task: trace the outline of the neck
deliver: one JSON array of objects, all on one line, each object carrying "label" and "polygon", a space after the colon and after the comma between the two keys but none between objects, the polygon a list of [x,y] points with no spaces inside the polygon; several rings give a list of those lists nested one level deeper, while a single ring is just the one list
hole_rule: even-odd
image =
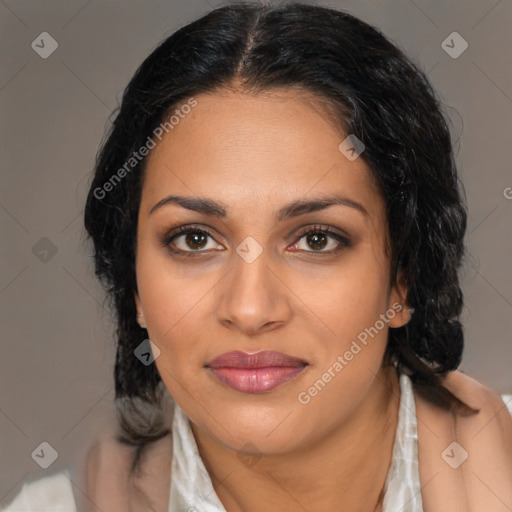
[{"label": "neck", "polygon": [[368,392],[358,408],[342,426],[314,445],[307,446],[302,450],[275,456],[263,456],[253,467],[247,467],[233,451],[222,445],[192,425],[194,434],[203,460],[219,498],[228,512],[254,512],[263,510],[338,511],[342,503],[344,509],[356,512],[372,512],[381,510],[383,490],[389,467],[397,424],[400,393],[398,377],[394,367],[381,368]]}]

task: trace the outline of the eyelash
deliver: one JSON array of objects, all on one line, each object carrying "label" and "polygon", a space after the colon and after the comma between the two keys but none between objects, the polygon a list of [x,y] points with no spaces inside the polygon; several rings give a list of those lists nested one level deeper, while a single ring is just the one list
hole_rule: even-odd
[{"label": "eyelash", "polygon": [[[161,241],[161,245],[167,248],[172,252],[181,256],[188,257],[200,257],[202,253],[208,252],[203,250],[191,251],[184,251],[180,249],[171,248],[171,244],[175,239],[184,234],[188,234],[192,233],[205,235],[214,238],[212,234],[206,229],[193,224],[191,225],[186,225],[173,229],[164,236]],[[329,255],[336,255],[345,248],[351,247],[352,243],[349,239],[332,230],[327,226],[316,225],[310,229],[297,235],[297,240],[291,245],[298,243],[301,239],[310,234],[325,234],[334,239],[341,244],[341,247],[328,251],[305,251],[316,256]]]}]

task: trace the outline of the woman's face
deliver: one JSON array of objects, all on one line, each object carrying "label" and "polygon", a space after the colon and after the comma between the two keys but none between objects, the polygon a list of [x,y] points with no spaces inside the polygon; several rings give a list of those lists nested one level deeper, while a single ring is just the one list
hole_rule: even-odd
[{"label": "woman's face", "polygon": [[[148,156],[139,215],[136,265],[138,294],[135,299],[151,340],[160,351],[155,363],[168,390],[193,423],[211,437],[237,451],[249,443],[263,453],[281,453],[314,443],[347,420],[364,398],[380,370],[389,328],[403,325],[410,318],[398,290],[389,288],[389,259],[385,247],[386,228],[384,204],[361,157],[338,148],[347,135],[340,134],[315,107],[296,92],[284,91],[257,96],[226,92],[195,96],[197,104],[166,134]],[[218,355],[234,351],[247,352],[276,351],[297,359],[280,368],[243,369],[230,367],[214,370],[209,365]],[[345,198],[320,209],[319,199]],[[172,195],[188,200],[188,208],[166,198]],[[172,234],[176,228],[191,225],[187,233]],[[196,209],[201,198],[211,211]]]}]

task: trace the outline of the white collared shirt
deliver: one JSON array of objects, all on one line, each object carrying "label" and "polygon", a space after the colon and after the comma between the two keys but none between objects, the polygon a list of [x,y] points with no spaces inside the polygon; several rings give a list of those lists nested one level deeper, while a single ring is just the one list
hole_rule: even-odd
[{"label": "white collared shirt", "polygon": [[[383,512],[423,512],[418,466],[418,443],[415,401],[410,379],[406,374],[400,374],[400,399],[398,421],[393,448],[391,463],[387,475],[383,508]],[[173,453],[169,504],[168,511],[207,512],[226,512],[215,491],[198,449],[188,418],[179,406],[175,404],[173,423]],[[0,509],[4,512],[77,512],[70,478],[72,471],[66,468],[53,475],[45,477],[29,483],[24,483],[20,492],[8,506]],[[501,396],[512,416],[512,394]]]}]

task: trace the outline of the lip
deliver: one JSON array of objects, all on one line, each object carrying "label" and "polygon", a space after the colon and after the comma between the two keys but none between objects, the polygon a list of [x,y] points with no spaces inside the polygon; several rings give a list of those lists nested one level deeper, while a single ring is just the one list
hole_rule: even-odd
[{"label": "lip", "polygon": [[309,365],[306,361],[276,351],[262,351],[251,354],[239,351],[235,351],[222,354],[210,362],[206,366],[217,379],[233,389],[246,393],[255,394],[270,391],[283,384],[297,377]]},{"label": "lip", "polygon": [[261,351],[254,353],[248,353],[240,351],[232,351],[220,355],[205,365],[208,367],[213,368],[225,367],[250,369],[255,368],[278,367],[293,367],[304,366],[308,362],[303,360],[280,352],[272,351]]}]

